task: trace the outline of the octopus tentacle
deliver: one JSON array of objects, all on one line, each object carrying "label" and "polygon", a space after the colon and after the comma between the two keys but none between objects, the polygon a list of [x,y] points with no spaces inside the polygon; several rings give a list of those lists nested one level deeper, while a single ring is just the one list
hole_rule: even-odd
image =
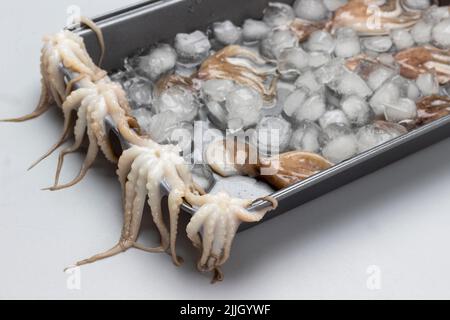
[{"label": "octopus tentacle", "polygon": [[100,28],[91,20],[86,17],[80,17],[80,22],[89,27],[96,35],[100,45],[101,53],[98,64],[100,68],[102,64],[105,56],[105,43],[103,34]]},{"label": "octopus tentacle", "polygon": [[157,179],[153,180],[154,176],[149,174],[149,182],[147,183],[148,197],[148,203],[150,207],[153,220],[160,234],[161,240],[161,245],[166,251],[170,245],[170,235],[168,230],[164,222],[162,214],[162,208],[161,204],[162,198],[160,188],[160,181],[156,180]]},{"label": "octopus tentacle", "polygon": [[72,111],[76,109],[80,105],[82,101],[91,91],[90,89],[81,89],[74,92],[68,96],[62,107],[64,115],[64,121],[63,132],[59,140],[54,144],[52,148],[40,158],[32,164],[28,170],[32,169],[49,156],[61,146],[68,139],[70,131],[72,117],[71,116]]},{"label": "octopus tentacle", "polygon": [[89,264],[95,263],[95,262],[109,258],[124,252],[124,250],[123,245],[119,244],[108,250],[100,254],[95,255],[87,259],[82,260],[78,262],[73,266],[71,266],[65,269],[65,270],[69,270],[74,267],[78,267]]},{"label": "octopus tentacle", "polygon": [[86,175],[89,169],[93,164],[98,153],[99,148],[96,142],[95,144],[95,137],[88,127],[88,135],[90,138],[91,143],[90,143],[85,160],[77,177],[69,183],[61,185],[55,185],[47,190],[53,191],[57,191],[69,188],[79,183]]},{"label": "octopus tentacle", "polygon": [[131,168],[132,164],[136,159],[142,151],[142,149],[137,147],[136,148],[132,148],[125,151],[124,152],[119,160],[117,172],[118,177],[123,190],[125,190],[125,186],[127,178],[127,176]]},{"label": "octopus tentacle", "polygon": [[226,228],[227,233],[224,245],[224,248],[222,257],[219,262],[219,265],[223,265],[229,258],[231,254],[231,247],[238,229],[238,225],[236,223],[232,223],[228,222]]},{"label": "octopus tentacle", "polygon": [[203,250],[202,255],[198,263],[199,270],[211,271],[205,268],[205,267],[211,255],[211,250],[213,245],[214,239],[214,234],[217,222],[218,211],[214,210],[206,219],[205,224],[203,231],[202,244]]},{"label": "octopus tentacle", "polygon": [[180,266],[183,263],[182,258],[178,257],[176,253],[176,242],[178,226],[178,222],[180,211],[180,207],[183,202],[183,193],[177,190],[175,190],[169,194],[168,203],[169,203],[170,225],[170,248],[173,262],[176,266]]},{"label": "octopus tentacle", "polygon": [[55,151],[65,143],[69,137],[70,133],[70,128],[71,118],[69,118],[64,122],[68,123],[64,125],[64,129],[63,132],[57,142],[42,156],[33,163],[28,169],[28,171],[32,170],[35,167],[40,163],[51,155]]},{"label": "octopus tentacle", "polygon": [[55,176],[55,180],[54,185],[58,185],[61,171],[64,163],[64,159],[66,155],[76,152],[81,146],[83,142],[85,135],[87,126],[87,122],[85,118],[86,117],[87,107],[89,99],[85,99],[82,104],[78,111],[78,119],[75,126],[74,131],[75,141],[72,146],[61,151],[58,158],[58,162]]},{"label": "octopus tentacle", "polygon": [[195,247],[201,249],[202,245],[199,235],[198,235],[202,226],[208,217],[216,208],[212,205],[208,205],[199,209],[195,215],[192,218],[186,229],[188,237],[193,243]]},{"label": "octopus tentacle", "polygon": [[44,80],[42,80],[41,88],[41,92],[39,101],[34,111],[27,115],[21,117],[8,119],[4,119],[0,120],[0,122],[7,122],[16,123],[28,121],[36,118],[48,111],[51,105],[51,100],[47,86],[45,84]]}]

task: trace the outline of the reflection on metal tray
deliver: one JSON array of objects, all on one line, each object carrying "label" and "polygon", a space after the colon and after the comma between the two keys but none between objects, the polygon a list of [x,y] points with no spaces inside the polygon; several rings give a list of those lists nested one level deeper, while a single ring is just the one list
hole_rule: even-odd
[{"label": "reflection on metal tray", "polygon": [[[103,30],[107,49],[104,66],[109,71],[121,68],[123,58],[131,55],[139,49],[157,42],[170,41],[177,33],[193,31],[199,29],[204,30],[214,22],[227,19],[239,24],[249,18],[259,18],[270,0],[214,0],[202,1],[180,0],[168,0],[166,1],[148,1],[98,17],[95,21]],[[408,155],[450,136],[450,115],[440,119],[337,165],[310,178],[278,192],[273,195],[279,202],[278,209],[268,214],[265,220],[287,211],[387,165]],[[264,185],[256,185],[255,180],[243,177],[237,177],[219,181],[216,187],[229,189],[226,185],[233,185],[234,195],[254,197],[271,190]],[[83,29],[77,32],[84,37],[89,53],[96,59],[99,55],[99,49],[97,45],[95,36],[91,31]],[[196,210],[185,204],[182,209],[192,215]],[[254,209],[268,204],[259,202],[254,205]],[[283,0],[279,2],[293,4],[293,0]],[[448,4],[448,1],[441,1],[442,4]]]}]

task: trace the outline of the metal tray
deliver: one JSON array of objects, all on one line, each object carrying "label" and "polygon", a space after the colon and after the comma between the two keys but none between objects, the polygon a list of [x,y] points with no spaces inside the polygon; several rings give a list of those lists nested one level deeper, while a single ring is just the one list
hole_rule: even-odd
[{"label": "metal tray", "polygon": [[[145,1],[129,7],[93,19],[103,29],[107,50],[103,67],[109,71],[121,68],[123,59],[133,54],[138,50],[158,42],[170,42],[177,33],[198,30],[206,30],[213,22],[228,19],[239,25],[247,18],[260,18],[264,9],[271,0],[162,0],[158,1]],[[389,164],[450,136],[450,115],[422,127],[337,165],[306,180],[273,194],[279,202],[278,209],[269,213],[264,220],[272,218],[320,196],[341,186],[379,169]],[[90,30],[82,29],[76,31],[84,38],[89,52],[95,60],[99,55],[99,50],[95,36]],[[185,204],[182,210],[192,215],[196,210]],[[268,204],[263,202],[257,202],[252,209],[256,209]],[[277,0],[291,5],[295,0]],[[450,1],[441,1],[440,4],[448,4]],[[243,230],[251,225],[244,225]]]}]

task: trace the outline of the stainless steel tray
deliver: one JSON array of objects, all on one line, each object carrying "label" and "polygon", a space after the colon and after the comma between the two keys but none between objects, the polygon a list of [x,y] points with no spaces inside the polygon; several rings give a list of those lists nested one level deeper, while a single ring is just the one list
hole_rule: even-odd
[{"label": "stainless steel tray", "polygon": [[[178,32],[190,32],[198,29],[204,30],[214,22],[227,19],[237,24],[241,24],[246,18],[260,18],[264,9],[271,0],[161,0],[159,1],[146,1],[99,17],[93,20],[103,29],[107,50],[103,66],[106,70],[111,71],[122,67],[123,58],[132,55],[138,50],[158,42],[170,42]],[[269,213],[264,220],[274,217],[383,167],[389,164],[450,136],[450,115],[441,119],[429,124],[333,167],[310,178],[278,192],[273,195],[279,202],[278,209]],[[85,40],[88,50],[94,59],[98,58],[99,50],[95,36],[89,29],[76,30]],[[194,209],[187,205],[183,205],[183,210],[191,214],[195,213]],[[260,202],[254,205],[254,209],[268,204]],[[281,2],[292,4],[295,0],[281,0]],[[443,5],[450,1],[441,1]]]}]

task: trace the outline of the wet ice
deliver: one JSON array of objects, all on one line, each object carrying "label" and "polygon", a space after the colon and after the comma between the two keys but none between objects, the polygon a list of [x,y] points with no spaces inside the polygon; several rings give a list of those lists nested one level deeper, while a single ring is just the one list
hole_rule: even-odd
[{"label": "wet ice", "polygon": [[174,86],[163,92],[160,96],[156,98],[154,107],[155,107],[156,112],[161,113],[159,112],[173,111],[175,118],[179,121],[191,121],[195,119],[197,115],[199,107],[198,101],[194,95],[190,90],[180,86]]},{"label": "wet ice", "polygon": [[294,47],[298,46],[298,39],[292,31],[283,29],[276,29],[270,32],[268,36],[262,40],[260,49],[262,54],[266,57],[270,59],[278,59],[283,51],[285,49]]},{"label": "wet ice", "polygon": [[260,41],[266,37],[271,31],[271,29],[265,22],[257,20],[249,19],[244,22],[243,29],[243,38],[245,42],[250,43]]},{"label": "wet ice", "polygon": [[186,64],[190,64],[195,65],[200,63],[208,57],[211,47],[210,41],[207,36],[202,31],[196,31],[190,34],[178,34],[175,39],[175,48],[180,62]]},{"label": "wet ice", "polygon": [[359,38],[357,34],[353,29],[346,27],[340,28],[336,31],[336,40],[335,53],[337,57],[345,58],[349,58],[353,56],[358,55],[361,51],[361,47]]},{"label": "wet ice", "polygon": [[315,21],[325,20],[328,16],[329,12],[322,0],[297,0],[293,6],[295,13],[298,17],[306,20]]},{"label": "wet ice", "polygon": [[138,64],[137,68],[142,74],[151,79],[154,80],[158,79],[160,76],[174,69],[176,64],[177,59],[177,55],[174,49],[170,46],[166,44],[162,44],[151,50],[149,54],[138,58]]},{"label": "wet ice", "polygon": [[372,120],[373,116],[373,112],[369,106],[366,100],[360,97],[356,96],[348,96],[342,101],[341,106],[342,110],[349,120],[352,125],[361,126],[367,124]]},{"label": "wet ice", "polygon": [[321,129],[316,123],[308,121],[303,121],[298,124],[295,130],[292,135],[289,145],[290,149],[295,150],[317,153],[320,152],[320,143],[319,141],[322,134],[323,134]]},{"label": "wet ice", "polygon": [[264,117],[259,123],[252,137],[252,141],[254,145],[258,146],[260,152],[267,155],[270,154],[275,154],[282,153],[287,151],[292,134],[291,124],[287,121],[281,117]]},{"label": "wet ice", "polygon": [[268,7],[265,9],[264,14],[263,21],[268,25],[273,28],[274,27],[288,26],[295,18],[295,14],[292,7],[286,4],[277,2],[272,2],[274,3],[269,3]]},{"label": "wet ice", "polygon": [[242,38],[242,29],[234,25],[231,21],[227,20],[227,21],[215,23],[213,26],[213,30],[215,38],[223,45],[229,45],[236,44],[240,42]]}]

